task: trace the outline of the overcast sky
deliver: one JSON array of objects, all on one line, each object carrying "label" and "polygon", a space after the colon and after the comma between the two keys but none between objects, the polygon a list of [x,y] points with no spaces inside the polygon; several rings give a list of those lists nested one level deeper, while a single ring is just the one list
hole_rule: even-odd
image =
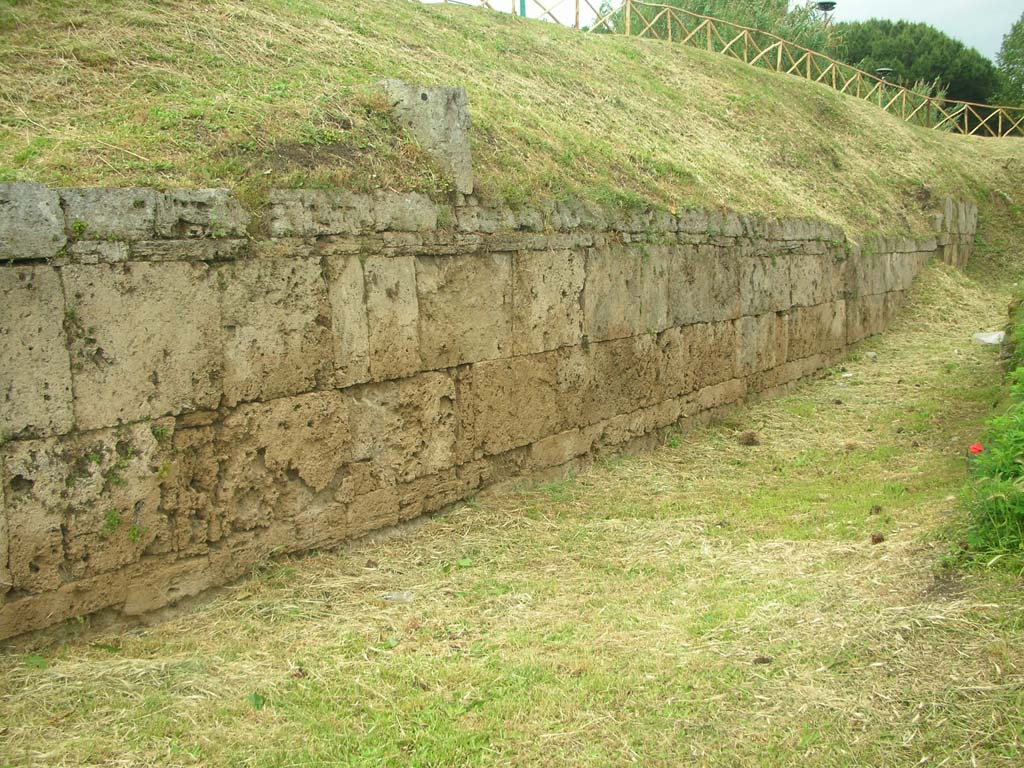
[{"label": "overcast sky", "polygon": [[1024,11],[1024,0],[924,0],[917,2],[910,0],[837,0],[835,21],[849,21],[873,18],[902,19],[929,23],[955,38],[976,49],[994,61],[1005,34]]}]

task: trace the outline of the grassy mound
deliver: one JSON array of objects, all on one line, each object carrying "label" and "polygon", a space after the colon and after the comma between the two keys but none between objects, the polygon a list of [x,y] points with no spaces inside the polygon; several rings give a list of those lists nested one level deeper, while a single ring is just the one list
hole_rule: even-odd
[{"label": "grassy mound", "polygon": [[228,186],[257,193],[271,185],[338,185],[356,189],[389,188],[445,193],[446,181],[388,116],[374,84],[384,77],[467,86],[474,123],[473,145],[479,185],[485,195],[518,201],[540,197],[585,196],[607,202],[651,203],[671,208],[706,203],[762,213],[818,216],[856,231],[924,225],[923,213],[935,193],[1011,192],[1024,186],[1024,141],[955,137],[907,126],[871,105],[793,77],[759,71],[722,56],[650,40],[588,35],[557,26],[474,9],[390,0],[344,3],[325,0],[235,0],[57,3],[29,0],[0,7],[0,179],[83,185]]}]

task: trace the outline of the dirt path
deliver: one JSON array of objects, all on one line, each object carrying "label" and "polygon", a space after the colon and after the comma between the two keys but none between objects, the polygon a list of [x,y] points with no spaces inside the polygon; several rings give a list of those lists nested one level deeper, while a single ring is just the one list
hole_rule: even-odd
[{"label": "dirt path", "polygon": [[[939,267],[922,277],[904,318],[888,336],[864,344],[845,365],[785,398],[753,404],[701,433],[671,438],[658,452],[601,464],[574,480],[486,497],[427,523],[410,537],[270,567],[209,605],[148,630],[0,658],[0,764],[207,765],[729,765],[1020,765],[1024,760],[1024,600],[1019,579],[984,572],[944,571],[938,563],[959,520],[954,497],[963,481],[965,451],[999,394],[996,354],[971,344],[969,334],[1001,325],[1006,297]],[[760,445],[740,446],[737,434],[756,430]]]}]

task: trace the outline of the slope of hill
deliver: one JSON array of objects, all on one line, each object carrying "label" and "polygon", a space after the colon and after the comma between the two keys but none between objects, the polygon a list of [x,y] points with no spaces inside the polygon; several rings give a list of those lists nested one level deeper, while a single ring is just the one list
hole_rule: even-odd
[{"label": "slope of hill", "polygon": [[517,201],[538,197],[586,196],[607,202],[648,203],[674,208],[706,203],[765,213],[818,216],[854,231],[923,226],[930,196],[945,192],[1010,194],[1024,186],[1024,141],[968,139],[908,126],[870,105],[796,78],[754,70],[721,56],[647,40],[593,35],[476,9],[387,0],[347,3],[324,0],[169,0],[115,4],[94,0],[66,4],[29,0],[0,8],[0,179],[83,185],[229,186],[256,199],[270,185],[337,185],[352,188],[418,189],[443,196],[447,183],[407,136],[390,121],[374,83],[387,76],[428,84],[464,84],[469,92],[477,176],[484,195]]}]

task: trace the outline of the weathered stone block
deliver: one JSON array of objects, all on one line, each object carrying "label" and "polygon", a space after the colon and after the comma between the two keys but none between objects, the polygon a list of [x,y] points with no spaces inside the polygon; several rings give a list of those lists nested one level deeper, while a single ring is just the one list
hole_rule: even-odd
[{"label": "weathered stone block", "polygon": [[659,394],[666,399],[681,396],[713,384],[733,378],[736,373],[737,347],[736,325],[731,320],[722,322],[693,324],[680,328],[669,329],[658,337],[659,355]]},{"label": "weathered stone block", "polygon": [[846,335],[846,343],[851,344],[881,332],[885,326],[885,294],[876,294],[855,297],[847,300]]},{"label": "weathered stone block", "polygon": [[281,190],[271,190],[269,195],[268,224],[271,237],[283,237],[331,235],[355,235],[374,229],[374,216],[372,199],[367,195],[354,194],[337,190],[315,190],[309,189]]},{"label": "weathered stone block", "polygon": [[682,246],[675,253],[670,265],[670,318],[673,325],[680,326],[692,324],[735,319],[741,315],[740,272],[738,259],[725,250],[709,246]]},{"label": "weathered stone block", "polygon": [[792,305],[797,306],[812,306],[833,301],[840,296],[844,288],[845,272],[843,263],[838,261],[831,255],[804,255],[794,255],[790,260],[790,279],[792,287]]},{"label": "weathered stone block", "polygon": [[634,252],[639,260],[638,291],[639,297],[639,320],[641,330],[656,333],[664,330],[674,323],[671,308],[672,293],[671,289],[672,265],[677,248],[657,245],[638,246]]},{"label": "weathered stone block", "polygon": [[367,316],[370,373],[373,379],[387,379],[410,375],[420,369],[418,326],[419,314],[417,299],[415,266],[413,257],[389,257],[371,256],[364,262],[364,276]]},{"label": "weathered stone block", "polygon": [[370,377],[369,352],[369,342],[363,268],[362,261],[356,256],[335,255],[325,257],[325,273],[331,310],[334,352],[335,386],[344,387],[367,381]]},{"label": "weathered stone block", "polygon": [[545,435],[571,427],[588,425],[621,413],[629,412],[662,399],[663,382],[657,353],[657,337],[651,334],[644,335],[560,350],[557,357],[558,419],[552,421]]},{"label": "weathered stone block", "polygon": [[126,261],[129,255],[129,249],[127,243],[118,241],[107,241],[85,240],[72,243],[67,248],[67,253],[72,263],[89,264],[112,263],[118,263]]},{"label": "weathered stone block", "polygon": [[[353,437],[352,460],[367,464],[373,477],[379,482],[393,485],[406,482],[450,468],[455,464],[456,430],[457,419],[455,411],[456,393],[455,383],[448,373],[429,372],[400,381],[367,385],[351,390],[352,401],[350,406]],[[368,490],[371,486],[362,484],[353,493]]]},{"label": "weathered stone block", "polygon": [[0,604],[4,595],[13,587],[9,565],[9,544],[8,525],[5,492],[6,483],[2,456],[0,456]]},{"label": "weathered stone block", "polygon": [[249,217],[238,201],[232,198],[227,189],[196,189],[192,190],[175,190],[163,193],[157,197],[155,226],[158,237],[170,238],[221,237],[244,236],[249,222]]},{"label": "weathered stone block", "polygon": [[14,441],[3,448],[3,482],[7,514],[10,579],[14,588],[35,594],[55,589],[65,582],[112,571],[138,560],[148,545],[165,532],[166,520],[160,511],[161,466],[170,459],[169,447],[156,438],[148,423],[121,428],[46,440]]},{"label": "weathered stone block", "polygon": [[581,305],[585,278],[585,261],[582,253],[564,251],[519,252],[513,258],[513,354],[519,355],[550,350],[579,343],[583,330],[583,310]]},{"label": "weathered stone block", "polygon": [[0,435],[9,436],[25,433],[41,436],[70,431],[72,425],[72,397],[70,365],[63,328],[65,303],[57,271],[50,267],[26,266],[0,267],[0,366]]},{"label": "weathered stone block", "polygon": [[840,349],[846,343],[846,302],[842,300],[810,307],[794,307],[789,314],[788,347],[788,361],[797,360],[819,354],[825,354]]},{"label": "weathered stone block", "polygon": [[348,535],[352,537],[359,537],[380,529],[396,525],[400,519],[400,498],[397,488],[388,486],[353,499],[348,505],[347,512],[347,525]]},{"label": "weathered stone block", "polygon": [[755,373],[773,368],[786,362],[788,351],[788,316],[781,313],[771,312],[757,317],[743,317],[736,321],[738,341],[736,374],[740,376],[748,376]]},{"label": "weathered stone block", "polygon": [[406,232],[426,232],[436,229],[438,216],[437,207],[428,197],[418,193],[383,192],[374,196],[374,226],[379,231]]},{"label": "weathered stone block", "polygon": [[59,190],[69,231],[91,240],[144,240],[154,237],[156,222],[157,192],[147,188],[79,188]]},{"label": "weathered stone block", "polygon": [[78,428],[93,429],[127,421],[216,407],[221,395],[221,366],[220,317],[216,292],[204,266],[179,263],[152,264],[130,263],[123,265],[69,266],[63,270],[67,307],[65,327],[69,338],[75,385],[75,415]]},{"label": "weathered stone block", "polygon": [[383,80],[382,85],[396,119],[407,128],[444,169],[452,175],[456,190],[464,195],[472,194],[474,185],[469,140],[470,120],[466,90],[461,87],[426,87],[406,83],[396,79]]},{"label": "weathered stone block", "polygon": [[791,305],[791,259],[788,255],[778,254],[764,257],[756,256],[739,259],[740,312],[744,315],[758,315],[771,312],[783,311]]},{"label": "weathered stone block", "polygon": [[131,582],[131,589],[127,589],[122,607],[123,613],[128,616],[140,615],[158,608],[170,605],[188,597],[196,595],[224,580],[225,576],[211,568],[208,556],[200,556],[177,561],[165,560],[147,569],[140,569]]},{"label": "weathered stone block", "polygon": [[150,240],[134,242],[129,245],[129,256],[134,260],[159,262],[164,261],[220,262],[237,260],[247,256],[250,249],[250,241],[239,238],[220,237],[205,239]]},{"label": "weathered stone block", "polygon": [[628,337],[639,333],[641,328],[639,283],[640,279],[639,260],[631,249],[621,246],[588,248],[586,255],[586,278],[583,296],[584,332],[590,341],[599,341]]},{"label": "weathered stone block", "polygon": [[512,257],[508,252],[470,257],[421,257],[416,259],[416,285],[419,314],[419,333],[420,353],[424,369],[435,369],[506,356],[512,352]]},{"label": "weathered stone block", "polygon": [[317,259],[267,259],[233,263],[219,269],[218,278],[222,284],[221,297],[221,318],[224,335],[224,402],[230,406],[242,401],[272,398],[309,391],[333,379],[332,321],[326,286]]},{"label": "weathered stone block", "polygon": [[472,458],[501,453],[515,447],[526,445],[559,429],[561,419],[556,394],[557,381],[554,352],[537,355],[481,362],[473,365],[461,373],[458,381],[459,463]]},{"label": "weathered stone block", "polygon": [[0,182],[0,260],[40,260],[55,257],[67,241],[64,228],[64,218],[57,192],[42,185],[29,183]]}]

